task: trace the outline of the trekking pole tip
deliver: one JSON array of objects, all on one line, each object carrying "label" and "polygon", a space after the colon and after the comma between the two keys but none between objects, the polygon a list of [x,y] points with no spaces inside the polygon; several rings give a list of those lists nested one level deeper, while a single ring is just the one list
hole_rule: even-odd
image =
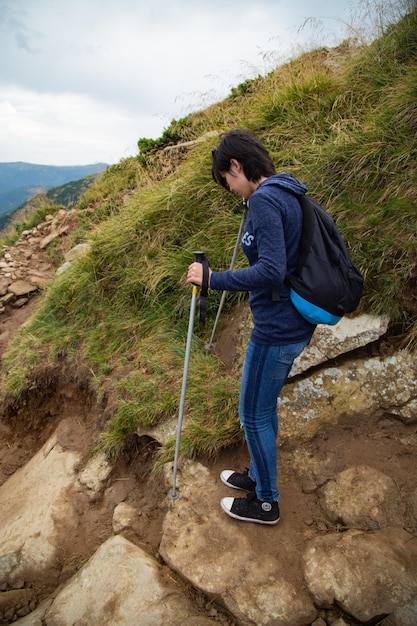
[{"label": "trekking pole tip", "polygon": [[204,347],[206,351],[211,352],[213,351],[213,344],[211,343],[206,343]]},{"label": "trekking pole tip", "polygon": [[168,499],[174,504],[175,502],[179,497],[177,493],[176,492],[172,492],[168,494]]}]

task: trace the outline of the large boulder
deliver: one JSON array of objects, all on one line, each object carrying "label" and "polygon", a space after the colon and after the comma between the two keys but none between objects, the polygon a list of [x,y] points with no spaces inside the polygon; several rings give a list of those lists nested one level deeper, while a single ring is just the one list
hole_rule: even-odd
[{"label": "large boulder", "polygon": [[413,603],[417,597],[417,538],[399,528],[386,528],[373,532],[365,532],[356,530],[319,536],[311,540],[304,554],[305,578],[317,608],[329,608],[336,605],[349,615],[361,623],[377,623],[373,620],[390,614],[401,607],[405,607]]},{"label": "large boulder", "polygon": [[328,519],[335,523],[339,523],[348,527],[365,530],[374,530],[387,526],[403,526],[405,522],[405,508],[398,487],[392,478],[374,468],[367,466],[354,466],[346,469],[327,482],[320,490],[322,506]]},{"label": "large boulder", "polygon": [[59,526],[64,520],[68,533],[78,525],[77,513],[74,507],[74,501],[67,497],[68,488],[75,482],[76,468],[81,458],[77,453],[63,449],[58,443],[55,434],[26,465],[16,471],[0,488],[0,526],[2,530],[0,538],[0,583],[13,584],[15,580],[36,581],[41,574],[43,580],[53,582],[58,579],[60,571],[57,555],[59,547]]},{"label": "large boulder", "polygon": [[200,589],[209,596],[222,598],[222,602],[240,623],[262,626],[304,626],[311,623],[317,616],[317,612],[300,575],[297,579],[295,563],[293,576],[288,577],[287,551],[278,549],[282,542],[292,541],[291,535],[284,539],[282,527],[258,527],[259,541],[265,546],[272,542],[276,547],[276,553],[264,551],[261,557],[256,551],[243,527],[223,513],[219,505],[216,485],[207,468],[198,463],[185,463],[180,478],[180,495],[165,518],[160,553],[169,566],[196,587]]},{"label": "large boulder", "polygon": [[102,544],[88,562],[65,586],[53,600],[45,603],[29,616],[16,622],[20,626],[46,623],[50,625],[69,626],[76,624],[99,624],[103,626],[121,625],[126,626],[153,626],[157,624],[169,624],[173,626],[202,626],[212,624],[212,620],[200,615],[174,580],[164,576],[161,566],[140,548],[119,535],[110,538]]}]

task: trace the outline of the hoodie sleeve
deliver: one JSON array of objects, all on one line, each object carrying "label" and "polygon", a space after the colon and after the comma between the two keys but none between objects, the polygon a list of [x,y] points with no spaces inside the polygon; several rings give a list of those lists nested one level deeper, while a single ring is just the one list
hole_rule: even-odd
[{"label": "hoodie sleeve", "polygon": [[270,192],[259,188],[251,197],[249,203],[250,219],[248,223],[249,229],[245,234],[242,241],[242,247],[249,260],[249,267],[237,271],[212,272],[210,284],[212,289],[231,291],[253,291],[263,289],[270,289],[274,285],[281,286],[287,273],[287,264],[283,222],[278,195],[272,196]]}]

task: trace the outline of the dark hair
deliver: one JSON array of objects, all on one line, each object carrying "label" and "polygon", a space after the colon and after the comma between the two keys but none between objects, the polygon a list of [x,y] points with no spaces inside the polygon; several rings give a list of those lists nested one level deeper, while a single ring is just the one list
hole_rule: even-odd
[{"label": "dark hair", "polygon": [[228,186],[222,172],[226,172],[230,170],[231,164],[231,159],[236,159],[242,166],[244,174],[249,181],[256,182],[263,177],[268,177],[276,173],[274,165],[268,152],[261,142],[252,132],[240,129],[235,129],[223,135],[217,148],[212,153],[212,174],[214,181],[229,190]]}]

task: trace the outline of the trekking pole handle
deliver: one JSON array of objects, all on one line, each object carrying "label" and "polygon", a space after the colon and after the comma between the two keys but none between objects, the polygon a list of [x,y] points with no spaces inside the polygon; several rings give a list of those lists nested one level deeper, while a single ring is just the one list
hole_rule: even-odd
[{"label": "trekking pole handle", "polygon": [[205,253],[201,251],[195,251],[194,254],[195,258],[195,262],[201,263],[203,268],[203,274],[200,295],[200,321],[204,324],[206,319],[206,315],[208,294],[209,270],[209,263]]},{"label": "trekking pole handle", "polygon": [[193,253],[195,257],[195,262],[201,263],[203,266],[203,283],[201,287],[204,295],[206,290],[207,292],[208,274],[208,260],[204,251],[194,251]]},{"label": "trekking pole handle", "polygon": [[202,263],[205,261],[206,257],[206,256],[205,252],[199,251],[198,251],[193,252],[193,253],[195,257],[195,262],[198,262]]}]

